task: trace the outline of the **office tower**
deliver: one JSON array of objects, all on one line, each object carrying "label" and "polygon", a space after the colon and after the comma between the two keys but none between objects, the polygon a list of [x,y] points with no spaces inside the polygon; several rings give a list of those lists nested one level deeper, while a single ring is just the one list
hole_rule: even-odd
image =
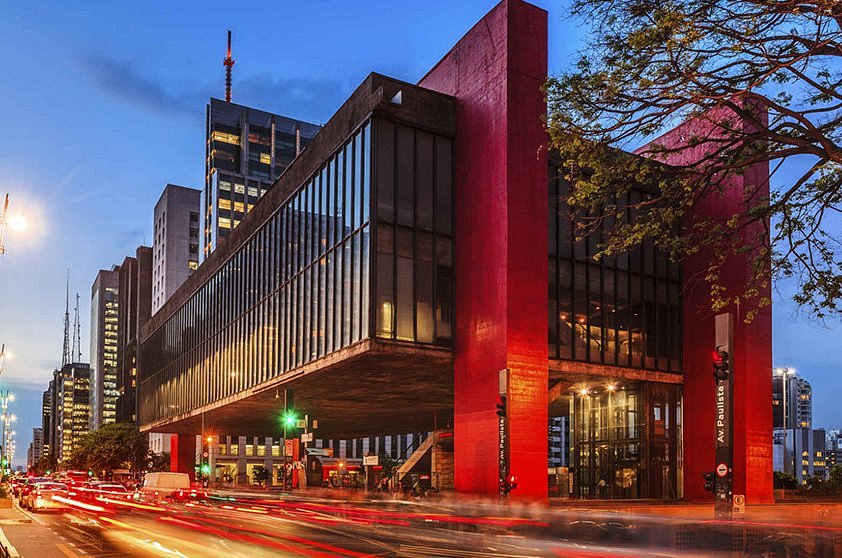
[{"label": "office tower", "polygon": [[54,412],[55,449],[54,454],[59,464],[70,458],[79,445],[81,437],[90,431],[90,419],[91,409],[90,402],[92,369],[88,363],[70,363],[54,371],[54,377],[51,385],[55,399]]},{"label": "office tower", "polygon": [[118,396],[116,422],[135,422],[135,396],[137,384],[137,358],[138,336],[141,328],[150,317],[152,284],[152,248],[141,246],[136,251],[135,257],[126,257],[119,268],[118,329],[118,361],[117,390]]},{"label": "office tower", "polygon": [[211,98],[206,111],[206,153],[205,184],[202,194],[200,262],[204,260],[242,219],[293,160],[307,145],[321,127],[316,125],[217,99]]},{"label": "office tower", "polygon": [[169,184],[164,189],[154,209],[152,264],[153,268],[152,275],[151,312],[155,313],[198,266],[199,259],[200,227],[199,220],[201,191],[195,189]]},{"label": "office tower", "polygon": [[[783,428],[784,398],[786,408],[787,424],[786,428],[812,428],[812,390],[809,382],[797,374],[793,373],[782,374],[775,372],[773,376],[773,390],[772,394],[773,416],[773,422],[774,428]],[[783,397],[784,391],[784,383],[786,387],[786,398]]]},{"label": "office tower", "polygon": [[42,450],[40,457],[46,456],[50,454],[51,441],[50,434],[52,398],[51,397],[51,390],[49,388],[42,393],[42,425],[41,427],[43,439]]},{"label": "office tower", "polygon": [[92,367],[91,380],[91,396],[90,429],[95,430],[106,424],[116,422],[118,349],[118,307],[119,285],[119,266],[115,266],[110,270],[99,270],[91,289],[91,332],[90,355]]}]

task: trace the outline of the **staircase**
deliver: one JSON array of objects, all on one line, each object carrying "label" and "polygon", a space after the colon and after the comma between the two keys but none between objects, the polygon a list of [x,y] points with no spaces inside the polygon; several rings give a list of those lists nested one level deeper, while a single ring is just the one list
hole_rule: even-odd
[{"label": "staircase", "polygon": [[423,443],[406,460],[397,471],[397,479],[399,483],[425,455],[433,446],[437,437],[434,432],[423,441]]}]

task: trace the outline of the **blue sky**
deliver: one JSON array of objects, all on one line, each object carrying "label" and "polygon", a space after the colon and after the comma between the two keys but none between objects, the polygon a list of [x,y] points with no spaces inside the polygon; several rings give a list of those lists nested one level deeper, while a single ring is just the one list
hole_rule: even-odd
[{"label": "blue sky", "polygon": [[[65,269],[71,269],[71,291],[81,293],[83,357],[88,359],[90,287],[98,270],[119,263],[141,243],[151,243],[152,208],[166,182],[201,187],[204,151],[204,108],[209,96],[223,97],[226,29],[234,34],[234,101],[301,119],[324,123],[371,70],[415,83],[496,1],[492,0],[428,0],[424,2],[342,1],[239,3],[223,2],[64,2],[49,0],[35,3],[6,3],[0,25],[4,48],[4,70],[0,76],[0,193],[11,193],[13,208],[29,213],[33,231],[7,236],[7,253],[0,261],[0,339],[15,356],[7,361],[0,383],[17,393],[18,460],[23,461],[33,426],[40,425],[40,396],[61,356]],[[836,323],[823,327],[795,314],[792,306],[779,296],[774,313],[775,363],[797,367],[814,384],[816,424],[842,428],[842,417],[832,408],[841,383],[842,345]],[[550,14],[550,72],[562,71],[573,58],[584,32],[566,17],[563,1],[537,0]]]}]

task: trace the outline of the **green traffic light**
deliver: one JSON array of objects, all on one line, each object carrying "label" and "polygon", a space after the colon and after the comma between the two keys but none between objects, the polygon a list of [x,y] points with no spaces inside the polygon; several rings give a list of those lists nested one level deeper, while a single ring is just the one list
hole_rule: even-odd
[{"label": "green traffic light", "polygon": [[294,427],[297,421],[297,417],[293,411],[288,411],[283,418],[283,422],[286,428],[290,428]]},{"label": "green traffic light", "polygon": [[210,467],[208,464],[204,464],[201,468],[201,472],[206,475],[210,473]]}]

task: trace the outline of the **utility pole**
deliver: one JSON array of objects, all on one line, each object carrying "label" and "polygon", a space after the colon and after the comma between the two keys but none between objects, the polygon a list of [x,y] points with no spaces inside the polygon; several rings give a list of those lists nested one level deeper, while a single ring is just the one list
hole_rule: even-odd
[{"label": "utility pole", "polygon": [[0,214],[0,255],[5,253],[4,237],[8,210],[9,204],[9,195],[7,192],[5,199],[2,214]]}]

